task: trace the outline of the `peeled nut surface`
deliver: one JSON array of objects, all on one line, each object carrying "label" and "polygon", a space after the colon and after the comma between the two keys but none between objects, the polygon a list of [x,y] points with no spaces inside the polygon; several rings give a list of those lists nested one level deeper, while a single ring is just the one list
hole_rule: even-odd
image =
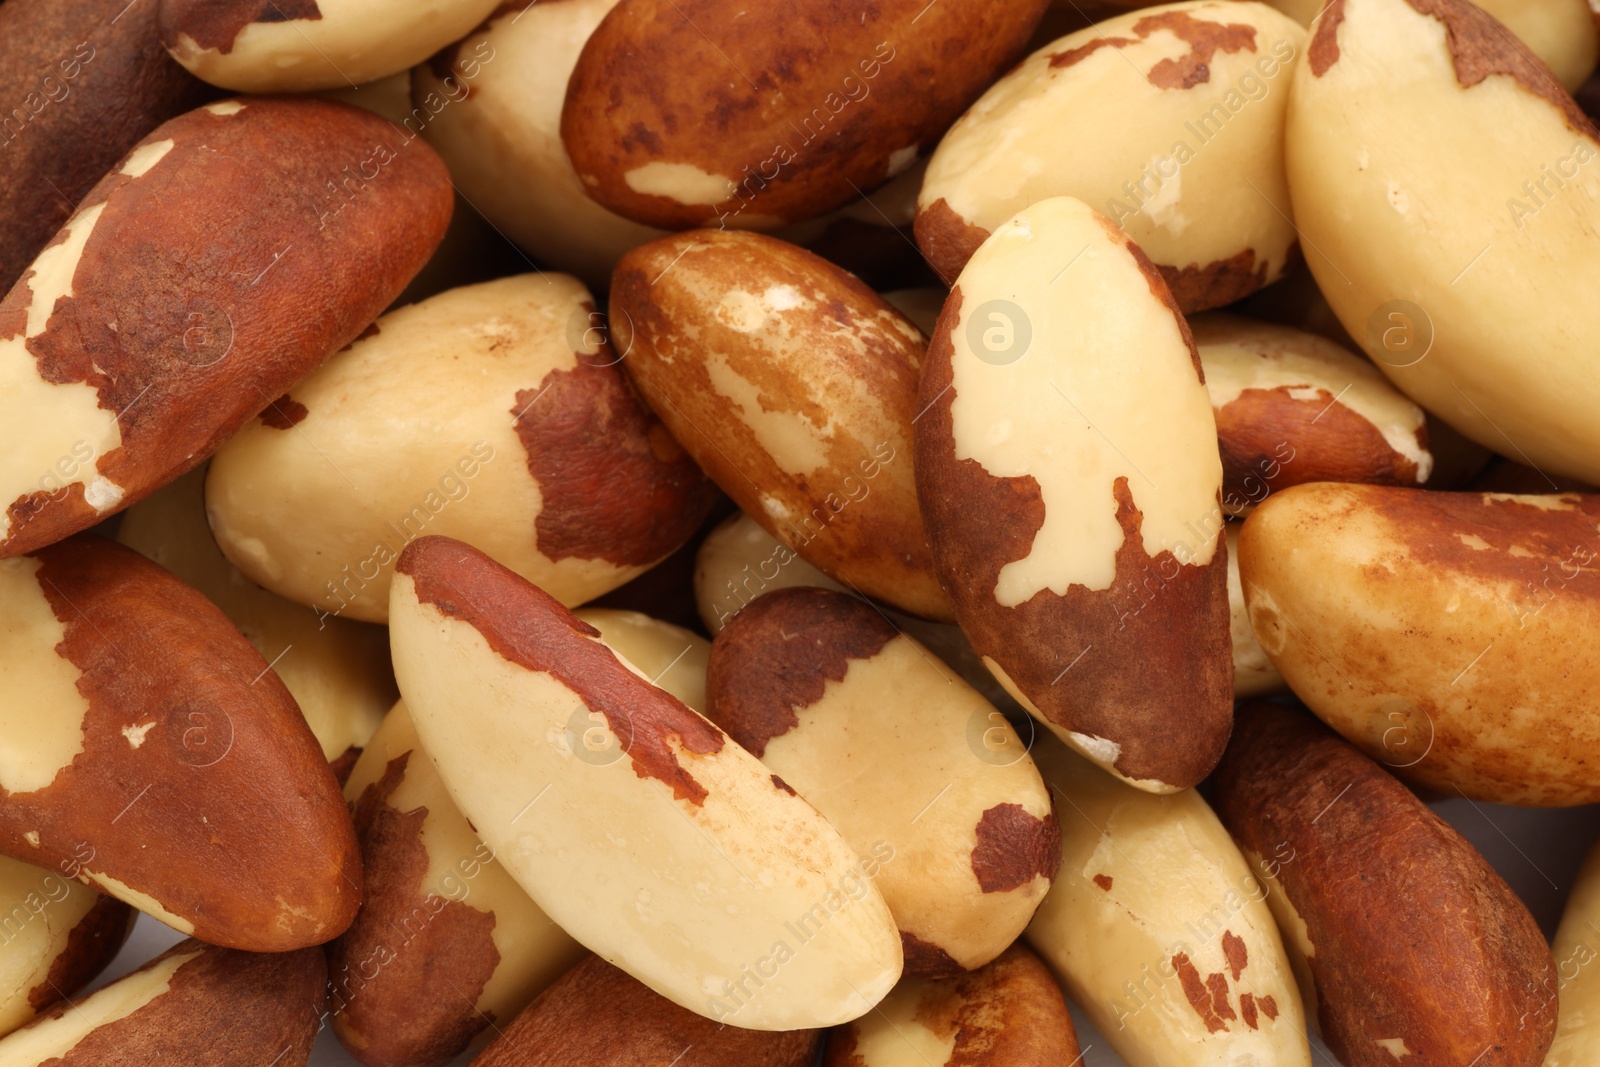
[{"label": "peeled nut surface", "polygon": [[712,486],[630,390],[585,287],[567,275],[527,274],[454,289],[383,316],[353,345],[295,387],[227,443],[210,466],[205,502],[219,545],[237,568],[274,592],[315,608],[318,616],[385,621],[394,560],[409,541],[426,533],[464,537],[570,606],[582,603],[631,579],[675,550],[698,527],[712,500]]},{"label": "peeled nut surface", "polygon": [[1600,954],[1600,862],[1600,852],[1592,848],[1572,888],[1552,945],[1556,969],[1555,984],[1543,990],[1544,1012],[1558,1012],[1556,1033],[1542,1067],[1582,1067],[1600,1058],[1600,969],[1594,966]]},{"label": "peeled nut surface", "polygon": [[583,608],[574,612],[575,618],[599,631],[600,640],[621,658],[636,668],[655,685],[700,714],[706,714],[706,674],[712,643],[695,633],[635,611],[599,608]]},{"label": "peeled nut surface", "polygon": [[87,528],[204,461],[238,428],[366,326],[427,260],[446,228],[452,205],[445,168],[427,145],[405,141],[390,124],[363,110],[315,100],[223,100],[174,119],[151,133],[84,198],[78,210],[0,303],[0,425],[7,427],[8,447],[0,462],[0,557],[20,554]]},{"label": "peeled nut surface", "polygon": [[945,978],[989,963],[1018,937],[1048,890],[1059,861],[1059,833],[1050,797],[1021,740],[997,710],[870,604],[840,592],[793,588],[764,596],[734,617],[712,646],[708,680],[711,719],[823,814],[861,855],[873,854],[883,861],[876,881],[901,931],[908,976]]},{"label": "peeled nut surface", "polygon": [[219,609],[164,570],[123,546],[86,534],[27,556],[0,561],[0,670],[8,687],[0,720],[0,852],[91,884],[182,931],[228,947],[272,952],[323,943],[350,925],[362,890],[357,844],[335,779],[286,688]]},{"label": "peeled nut surface", "polygon": [[[1600,307],[1591,297],[1600,281],[1600,135],[1547,69],[1467,0],[1335,0],[1315,26],[1304,63],[1297,68],[1286,128],[1286,161],[1293,206],[1308,263],[1345,328],[1401,390],[1467,437],[1555,474],[1600,482],[1600,425],[1591,415],[1600,401],[1600,359],[1586,339],[1600,329]],[[1539,352],[1537,372],[1529,372],[1527,352]]]},{"label": "peeled nut surface", "polygon": [[1532,806],[1569,806],[1600,801],[1600,772],[1591,756],[1600,736],[1591,680],[1597,668],[1591,636],[1600,625],[1600,573],[1595,546],[1600,497],[1584,494],[1521,496],[1491,493],[1454,493],[1323,483],[1275,493],[1246,522],[1240,536],[1239,567],[1251,622],[1264,650],[1298,697],[1349,741],[1400,776],[1452,796]]},{"label": "peeled nut surface", "polygon": [[1057,880],[1027,932],[1028,943],[1052,966],[1069,993],[1130,1067],[1209,1067],[1218,1063],[1308,1067],[1312,1063],[1302,1007],[1289,961],[1260,882],[1211,809],[1193,790],[1157,797],[1113,780],[1048,736],[1033,748],[1042,773],[1063,803],[1063,862]]},{"label": "peeled nut surface", "polygon": [[1123,14],[1060,39],[1031,55],[986,92],[948,132],[933,155],[918,199],[917,244],[942,275],[953,278],[985,238],[1016,213],[1043,199],[1066,195],[1083,200],[1117,224],[1151,257],[1185,313],[1228,304],[1280,277],[1293,255],[1295,242],[1282,159],[1283,116],[1294,66],[1304,48],[1305,31],[1292,20],[1259,3],[1194,0]]},{"label": "peeled nut surface", "polygon": [[216,85],[242,92],[301,92],[363,84],[403,71],[471,31],[496,8],[498,0],[406,0],[401,4],[373,0],[160,0],[161,37],[173,57],[197,76]]},{"label": "peeled nut surface", "polygon": [[1238,565],[1238,540],[1242,523],[1229,522],[1225,530],[1229,555],[1228,582],[1230,613],[1230,632],[1233,649],[1233,685],[1235,698],[1265,695],[1283,689],[1286,683],[1262,647],[1251,624]]},{"label": "peeled nut surface", "polygon": [[963,630],[1003,684],[1028,710],[1095,763],[1147,790],[1174,791],[1200,782],[1222,754],[1231,721],[1231,660],[1216,428],[1192,338],[1159,273],[1125,234],[1080,201],[1062,197],[1036,203],[999,227],[968,262],[950,295],[929,349],[920,391],[925,412],[916,422],[916,480],[936,563]]},{"label": "peeled nut surface", "polygon": [[664,238],[628,252],[617,268],[609,301],[614,346],[647,402],[718,485],[772,534],[840,583],[918,616],[947,619],[951,610],[934,574],[912,476],[911,437],[925,340],[918,330],[888,303],[842,269],[793,245],[765,236],[706,230]]},{"label": "peeled nut surface", "polygon": [[833,1025],[868,1012],[900,976],[902,955],[896,926],[872,880],[876,861],[856,854],[814,808],[777,783],[757,759],[603,646],[595,629],[574,618],[553,599],[469,546],[447,538],[425,537],[406,548],[394,585],[391,636],[401,690],[425,747],[462,812],[534,901],[576,939],[682,1007],[739,1028],[777,1030]]},{"label": "peeled nut surface", "polygon": [[1265,882],[1308,1006],[1313,1006],[1323,1040],[1347,1067],[1391,1067],[1398,1060],[1413,1067],[1539,1067],[1555,1029],[1555,1015],[1544,1004],[1556,972],[1542,934],[1524,905],[1472,846],[1386,771],[1304,714],[1270,703],[1241,707],[1237,729],[1215,780],[1217,811]]}]

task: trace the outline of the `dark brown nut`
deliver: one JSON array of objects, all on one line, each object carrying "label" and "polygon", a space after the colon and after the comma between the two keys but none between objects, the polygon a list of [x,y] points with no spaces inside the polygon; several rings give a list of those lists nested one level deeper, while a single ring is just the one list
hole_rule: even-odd
[{"label": "dark brown nut", "polygon": [[120,950],[137,914],[126,904],[78,883],[61,871],[49,870],[0,856],[0,1037],[31,1020],[40,1012],[69,997],[97,976]]},{"label": "dark brown nut", "polygon": [[823,1034],[815,1028],[771,1033],[718,1024],[675,1005],[599,957],[590,956],[554,984],[473,1061],[473,1067],[634,1067],[644,1064],[671,1064],[675,1067],[807,1067],[814,1062]]},{"label": "dark brown nut", "polygon": [[11,1067],[212,1067],[219,1064],[259,1064],[274,1067],[306,1067],[325,1000],[327,975],[323,953],[315,948],[279,953],[251,953],[186,940],[137,970],[76,1003],[64,1005],[0,1041],[0,1061]]},{"label": "dark brown nut", "polygon": [[179,929],[213,943],[258,951],[283,951],[326,942],[350,924],[360,898],[361,876],[357,845],[339,787],[288,691],[222,612],[195,591],[130,549],[88,534],[0,563],[0,668],[9,686],[0,717],[0,848],[0,852],[92,884]]},{"label": "dark brown nut", "polygon": [[698,231],[660,239],[630,251],[619,264],[611,289],[610,319],[614,346],[644,397],[683,446],[742,509],[804,558],[852,589],[923,617],[949,619],[950,606],[936,579],[918,508],[911,462],[911,442],[924,343],[921,333],[888,303],[839,267],[775,238],[734,232]]},{"label": "dark brown nut", "polygon": [[1557,975],[1543,935],[1523,904],[1471,845],[1390,774],[1310,717],[1278,705],[1257,702],[1240,708],[1236,732],[1215,779],[1217,812],[1262,878],[1307,1003],[1330,1050],[1348,1067],[1463,1067],[1539,1067],[1555,1028],[1555,1013],[1541,1009]]},{"label": "dark brown nut", "polygon": [[948,980],[903,980],[875,1012],[833,1031],[823,1067],[1011,1067],[1069,1067],[1081,1059],[1075,1030],[1060,988],[1042,961],[1020,942],[982,969]]},{"label": "dark brown nut", "polygon": [[137,501],[203,461],[244,423],[368,325],[424,263],[443,234],[452,206],[448,176],[434,152],[368,111],[316,100],[221,100],[158,127],[84,198],[83,205],[0,304],[0,421],[8,430],[8,450],[0,462],[0,557],[16,555],[68,536]]},{"label": "dark brown nut", "polygon": [[708,225],[765,228],[815,217],[900,173],[1021,50],[1046,7],[1042,0],[892,0],[864,9],[824,1],[779,9],[750,9],[733,0],[622,0],[588,39],[569,83],[561,126],[563,140],[583,185],[600,204],[640,223],[676,229]]},{"label": "dark brown nut", "polygon": [[1023,932],[1055,876],[1060,861],[1060,835],[1050,795],[1023,741],[995,708],[873,606],[846,593],[796,588],[767,594],[734,616],[713,643],[707,679],[708,716],[821,812],[861,856],[874,855],[883,862],[876,880],[901,932],[908,976],[946,977],[990,963]]}]

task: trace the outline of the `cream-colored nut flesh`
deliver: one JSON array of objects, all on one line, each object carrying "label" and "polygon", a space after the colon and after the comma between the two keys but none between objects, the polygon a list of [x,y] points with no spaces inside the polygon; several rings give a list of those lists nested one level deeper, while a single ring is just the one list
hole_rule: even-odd
[{"label": "cream-colored nut flesh", "polygon": [[1304,48],[1305,30],[1264,4],[1194,0],[1123,14],[1046,45],[992,86],[947,133],[932,156],[918,200],[917,241],[936,267],[952,276],[985,235],[1031,203],[1062,194],[1084,200],[1123,228],[1161,268],[1185,312],[1231,303],[1277,278],[1287,266],[1295,240],[1282,161],[1283,117],[1294,66]]},{"label": "cream-colored nut flesh", "polygon": [[[565,0],[561,3],[510,8],[459,43],[448,69],[423,64],[412,72],[415,104],[424,111],[413,123],[446,161],[459,188],[505,234],[541,262],[576,275],[592,286],[605,287],[622,252],[664,233],[617,216],[587,196],[560,140],[560,120],[567,84],[585,41],[618,0]],[[527,188],[538,188],[539,196],[526,196]]]},{"label": "cream-colored nut flesh", "polygon": [[1600,773],[1590,755],[1600,736],[1591,680],[1599,664],[1591,636],[1600,626],[1600,497],[1587,494],[1552,496],[1462,493],[1320,483],[1274,493],[1245,523],[1239,539],[1239,565],[1248,612],[1258,640],[1292,690],[1323,720],[1392,773],[1451,795],[1527,806],[1565,806],[1600,801]]},{"label": "cream-colored nut flesh", "polygon": [[375,0],[285,0],[265,7],[240,0],[165,0],[162,15],[162,38],[172,56],[198,77],[219,86],[242,92],[303,92],[362,84],[403,71],[468,33],[496,8],[498,0],[407,0],[402,5]]},{"label": "cream-colored nut flesh", "polygon": [[651,682],[702,715],[706,709],[706,672],[711,643],[693,632],[635,611],[584,607],[574,612],[575,616],[599,631],[601,640],[619,656],[644,674]]},{"label": "cream-colored nut flesh", "polygon": [[858,856],[814,809],[778,784],[758,760],[603,646],[595,632],[541,592],[459,541],[426,537],[408,548],[392,591],[391,637],[401,688],[426,749],[461,810],[523,889],[574,938],[686,1009],[748,1029],[791,1029],[834,1025],[865,1013],[890,990],[901,971],[900,940],[892,916]]},{"label": "cream-colored nut flesh", "polygon": [[[120,944],[132,913],[68,875],[0,856],[0,1037],[33,1019],[40,1008],[76,992],[76,985],[108,963]],[[99,929],[85,929],[82,945],[73,933],[97,906],[114,908],[115,930],[110,923]],[[59,988],[64,970],[73,976],[69,988]],[[97,965],[77,961],[74,956],[98,956]]]},{"label": "cream-colored nut flesh", "polygon": [[[1316,26],[1294,83],[1285,136],[1288,176],[1307,261],[1343,326],[1404,393],[1478,443],[1548,471],[1593,483],[1600,478],[1600,426],[1590,415],[1600,402],[1600,359],[1585,339],[1600,325],[1600,309],[1590,297],[1600,284],[1600,145],[1593,127],[1547,71],[1465,0],[1342,0]],[[1538,372],[1530,374],[1524,353],[1539,352]]]},{"label": "cream-colored nut flesh", "polygon": [[116,538],[169,570],[217,604],[268,661],[290,691],[328,759],[333,762],[366,744],[397,695],[389,662],[387,635],[380,628],[340,618],[319,618],[316,611],[261,588],[228,562],[213,538],[205,516],[204,495],[205,469],[193,470],[124,513]]},{"label": "cream-colored nut flesh", "polygon": [[1427,482],[1434,468],[1423,410],[1393,387],[1369,362],[1316,334],[1221,313],[1190,317],[1217,423],[1224,473],[1223,508],[1231,515],[1245,515],[1270,492],[1309,481],[1335,481],[1416,486]]},{"label": "cream-colored nut flesh", "polygon": [[1033,752],[1046,781],[1069,803],[1061,803],[1062,863],[1056,881],[1027,932],[1028,943],[1051,965],[1070,995],[1130,1067],[1209,1067],[1216,1064],[1254,1064],[1305,1067],[1312,1063],[1299,992],[1262,884],[1208,805],[1193,790],[1159,797],[1123,785],[1070,752],[1052,738],[1042,737]]},{"label": "cream-colored nut flesh", "polygon": [[[213,532],[224,553],[248,578],[327,617],[384,622],[394,560],[409,541],[424,534],[460,535],[570,605],[581,603],[631,579],[677,546],[656,539],[685,525],[699,476],[659,429],[637,453],[626,451],[651,423],[631,427],[633,401],[593,320],[589,292],[569,276],[548,273],[523,275],[455,289],[384,315],[366,337],[337,355],[241,431],[213,458],[206,484],[206,505]],[[657,492],[629,475],[652,477],[663,470],[680,470],[686,481]],[[634,534],[624,533],[614,519],[630,510]],[[655,516],[652,510],[676,504],[675,513]]]},{"label": "cream-colored nut flesh", "polygon": [[1285,683],[1257,639],[1249,618],[1238,566],[1238,542],[1240,523],[1230,522],[1225,529],[1229,555],[1228,584],[1230,615],[1230,633],[1233,647],[1234,693],[1237,698],[1265,695],[1284,689]]},{"label": "cream-colored nut flesh", "polygon": [[812,587],[844,591],[844,587],[799,556],[793,549],[777,540],[752,518],[741,512],[720,523],[703,541],[696,557],[695,590],[698,611],[709,632],[715,636],[737,612],[762,595],[785,588]]},{"label": "cream-colored nut flesh", "polygon": [[[1585,1067],[1600,1060],[1600,849],[1591,849],[1572,887],[1552,947],[1558,982],[1556,996],[1559,1007],[1555,1037],[1542,1067]],[[1557,1010],[1557,1003],[1550,1003],[1548,1010]]]},{"label": "cream-colored nut flesh", "polygon": [[12,794],[43,789],[84,750],[84,725],[91,706],[78,687],[83,671],[55,650],[65,639],[66,627],[56,616],[37,577],[43,562],[30,556],[0,560],[0,640],[0,677],[6,678],[7,698],[0,706],[0,789]]},{"label": "cream-colored nut flesh", "polygon": [[193,951],[171,955],[157,964],[112,984],[74,1005],[73,1009],[53,1018],[41,1021],[0,1041],[0,1056],[7,1064],[32,1065],[50,1062],[54,1057],[64,1057],[95,1030],[127,1018],[166,994],[175,975],[183,966],[199,957],[203,950],[197,945]]}]

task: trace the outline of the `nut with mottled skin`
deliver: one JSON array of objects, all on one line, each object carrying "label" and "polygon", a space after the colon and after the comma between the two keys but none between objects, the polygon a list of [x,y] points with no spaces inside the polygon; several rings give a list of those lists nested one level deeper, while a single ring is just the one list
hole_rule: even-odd
[{"label": "nut with mottled skin", "polygon": [[1545,1004],[1557,974],[1542,934],[1522,902],[1471,845],[1391,775],[1310,717],[1279,705],[1258,702],[1240,708],[1237,730],[1215,778],[1216,811],[1261,875],[1308,1005],[1314,1005],[1321,1037],[1348,1067],[1462,1067],[1538,1067],[1555,1031],[1556,1018]]},{"label": "nut with mottled skin", "polygon": [[1591,849],[1571,889],[1552,947],[1556,967],[1557,987],[1544,990],[1543,1014],[1557,1013],[1557,1028],[1542,1067],[1586,1067],[1600,1060],[1600,967],[1593,966],[1600,958],[1600,900],[1600,849]]},{"label": "nut with mottled skin", "polygon": [[0,421],[9,435],[0,466],[0,557],[13,556],[64,538],[131,504],[205,460],[234,432],[370,323],[424,263],[445,232],[452,205],[447,173],[430,147],[400,138],[392,125],[361,109],[316,100],[225,100],[180,116],[156,129],[87,195],[75,214],[0,303]]},{"label": "nut with mottled skin", "polygon": [[1184,312],[1230,304],[1279,277],[1294,257],[1295,240],[1282,161],[1283,116],[1294,63],[1304,48],[1305,30],[1263,4],[1192,0],[1122,15],[1063,38],[1037,51],[988,90],[947,133],[932,157],[918,201],[916,241],[940,273],[952,278],[989,234],[1031,203],[1062,194],[1082,199],[1122,227],[1156,263]]},{"label": "nut with mottled skin", "polygon": [[875,879],[901,931],[908,976],[945,977],[988,964],[1018,937],[1049,887],[1059,861],[1059,833],[1050,797],[1022,741],[998,711],[871,605],[847,594],[819,589],[790,589],[765,595],[733,618],[713,643],[708,673],[709,717],[826,817],[862,856],[886,846],[894,854]]},{"label": "nut with mottled skin", "polygon": [[401,5],[379,0],[160,0],[160,38],[174,58],[199,78],[231,90],[254,93],[310,91],[360,85],[406,70],[472,30],[498,7],[502,0],[409,0]]},{"label": "nut with mottled skin", "polygon": [[408,542],[425,533],[459,536],[472,542],[568,605],[583,603],[635,577],[679,547],[698,527],[714,499],[711,484],[633,394],[584,286],[564,274],[527,274],[459,288],[385,315],[356,343],[273,404],[222,449],[210,466],[206,489],[208,516],[223,552],[247,577],[326,616],[384,622],[394,561]]},{"label": "nut with mottled skin", "polygon": [[575,938],[680,1006],[741,1028],[772,1030],[834,1025],[865,1013],[888,992],[901,973],[901,943],[892,916],[871,880],[874,860],[858,856],[816,810],[778,783],[757,759],[606,647],[595,629],[572,616],[549,596],[462,542],[431,536],[415,540],[402,555],[392,592],[391,636],[400,687],[421,738],[457,805],[530,897]]},{"label": "nut with mottled skin", "polygon": [[1200,782],[1222,753],[1231,720],[1231,661],[1216,426],[1189,330],[1159,273],[1126,235],[1083,203],[1062,196],[1035,204],[998,228],[966,265],[938,321],[921,384],[922,415],[916,423],[916,479],[936,563],[964,631],[1006,689],[1062,738],[1105,768],[1147,790],[1174,791]]},{"label": "nut with mottled skin", "polygon": [[917,503],[911,464],[911,442],[925,338],[889,304],[845,271],[791,244],[759,235],[706,230],[665,238],[634,249],[619,262],[609,299],[613,341],[645,399],[717,484],[770,533],[845,586],[923,617],[949,619],[950,606],[936,579]]},{"label": "nut with mottled skin", "polygon": [[[1600,482],[1600,357],[1586,339],[1600,327],[1600,189],[1600,134],[1543,64],[1468,0],[1333,0],[1313,31],[1305,62],[1296,70],[1285,135],[1285,157],[1294,210],[1308,264],[1344,327],[1404,393],[1470,438],[1554,474]],[[1540,352],[1537,373],[1530,373],[1525,352]],[[1443,225],[1446,220],[1473,220],[1473,225]]]},{"label": "nut with mottled skin", "polygon": [[565,975],[503,1031],[501,1036],[472,1061],[474,1067],[635,1067],[642,1064],[671,1064],[675,1067],[811,1067],[823,1036],[818,1030],[766,1032],[719,1025],[671,1003],[605,960],[591,956]]},{"label": "nut with mottled skin", "polygon": [[0,1039],[0,1061],[11,1067],[141,1067],[157,1063],[174,1067],[210,1067],[217,1064],[271,1064],[275,1067],[306,1067],[325,1001],[327,973],[322,951],[312,947],[293,952],[253,953],[221,948],[187,939],[132,973],[73,1004],[62,1005],[26,1027]]},{"label": "nut with mottled skin", "polygon": [[80,884],[61,870],[47,870],[6,857],[0,857],[0,1037],[23,1025],[64,999],[69,998],[98,975],[121,949],[136,914],[127,904]]},{"label": "nut with mottled skin", "polygon": [[360,899],[361,873],[357,843],[335,779],[288,691],[222,612],[197,592],[130,549],[87,533],[27,556],[0,561],[0,671],[8,691],[0,707],[0,852],[91,884],[178,929],[213,943],[256,951],[283,951],[326,942],[349,925]]},{"label": "nut with mottled skin", "polygon": [[1600,495],[1519,496],[1494,493],[1452,493],[1321,483],[1273,494],[1244,525],[1239,542],[1239,566],[1250,620],[1263,649],[1291,687],[1315,713],[1368,755],[1406,779],[1451,795],[1528,806],[1567,806],[1600,802],[1600,772],[1592,756],[1600,731],[1592,684],[1600,655],[1589,638],[1600,625]]},{"label": "nut with mottled skin", "polygon": [[1060,990],[1046,966],[1020,941],[984,968],[951,980],[908,979],[899,984],[877,1011],[834,1032],[823,1062],[824,1067],[1062,1067],[1081,1061],[1074,1025]]},{"label": "nut with mottled skin", "polygon": [[762,229],[816,217],[901,173],[1021,50],[1046,7],[1044,0],[942,0],[888,0],[866,9],[828,0],[781,11],[748,10],[734,0],[621,0],[588,40],[572,73],[562,117],[561,136],[583,185],[601,205],[641,223],[675,229],[712,225]]},{"label": "nut with mottled skin", "polygon": [[1028,943],[1052,966],[1068,991],[1130,1067],[1208,1067],[1218,1063],[1308,1067],[1312,1063],[1301,1004],[1291,966],[1260,881],[1213,812],[1194,790],[1159,797],[1116,782],[1048,736],[1033,748],[1042,774],[1063,799],[1063,862],[1055,884],[1027,932]]},{"label": "nut with mottled skin", "polygon": [[1318,335],[1220,313],[1189,318],[1215,414],[1224,474],[1223,507],[1230,515],[1245,516],[1270,493],[1298,484],[1319,481],[1418,486],[1426,482],[1434,469],[1424,411],[1395,389],[1370,363]]},{"label": "nut with mottled skin", "polygon": [[636,611],[589,607],[574,611],[575,618],[597,630],[601,640],[621,658],[642,672],[652,683],[700,714],[705,714],[707,705],[706,674],[712,644],[700,635]]}]

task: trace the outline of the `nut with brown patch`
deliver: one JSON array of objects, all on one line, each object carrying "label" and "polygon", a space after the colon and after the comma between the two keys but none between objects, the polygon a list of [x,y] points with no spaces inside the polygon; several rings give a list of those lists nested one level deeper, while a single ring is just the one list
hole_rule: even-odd
[{"label": "nut with brown patch", "polygon": [[1336,1056],[1351,1067],[1442,1067],[1472,1063],[1486,1067],[1538,1067],[1555,1031],[1555,1015],[1544,1003],[1557,975],[1543,935],[1522,903],[1471,845],[1392,776],[1308,716],[1279,705],[1259,703],[1241,707],[1238,728],[1216,777],[1217,811],[1264,880],[1308,1004],[1315,1004],[1321,1036]]},{"label": "nut with brown patch", "polygon": [[[709,717],[819,809],[861,855],[886,856],[875,877],[906,944],[907,975],[941,978],[982,966],[1000,954],[1023,930],[1050,885],[1059,861],[1059,834],[1051,799],[1021,740],[997,710],[871,605],[846,594],[818,589],[789,589],[764,596],[734,617],[713,643],[708,677]],[[974,720],[985,748],[974,750]]]}]

